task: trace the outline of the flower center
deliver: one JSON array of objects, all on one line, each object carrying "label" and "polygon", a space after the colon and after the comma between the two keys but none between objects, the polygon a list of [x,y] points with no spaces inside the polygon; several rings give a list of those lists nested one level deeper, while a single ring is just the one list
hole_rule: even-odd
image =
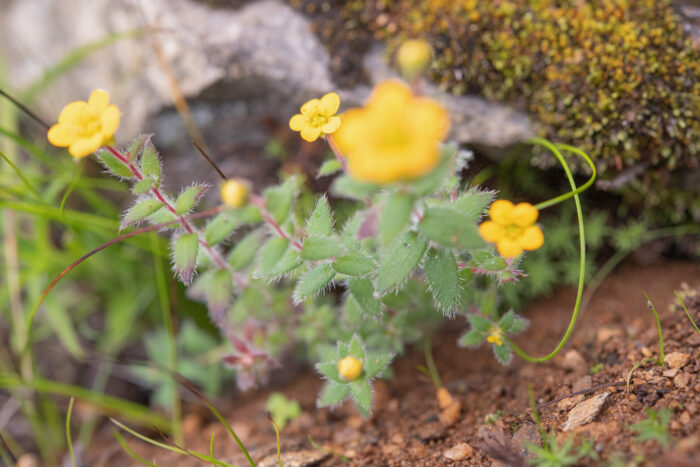
[{"label": "flower center", "polygon": [[89,137],[101,131],[102,126],[99,117],[91,114],[86,114],[81,118],[79,122],[80,130],[80,137]]},{"label": "flower center", "polygon": [[515,224],[511,224],[505,227],[505,234],[508,238],[513,239],[519,238],[522,235],[523,227],[519,226]]},{"label": "flower center", "polygon": [[327,117],[320,114],[316,114],[311,120],[312,126],[319,128],[329,122]]}]

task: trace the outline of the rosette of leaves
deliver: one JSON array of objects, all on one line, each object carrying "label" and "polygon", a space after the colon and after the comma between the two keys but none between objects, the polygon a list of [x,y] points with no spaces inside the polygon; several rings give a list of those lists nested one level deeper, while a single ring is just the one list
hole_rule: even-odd
[{"label": "rosette of leaves", "polygon": [[495,356],[500,363],[507,365],[510,361],[512,357],[512,348],[509,343],[507,336],[512,336],[524,330],[528,326],[528,321],[511,310],[501,317],[498,321],[494,321],[480,314],[469,314],[468,319],[471,327],[469,331],[464,334],[460,337],[458,342],[461,347],[478,347],[491,336],[498,335],[499,339],[490,343]]},{"label": "rosette of leaves", "polygon": [[[361,341],[357,336],[353,336],[348,342],[338,341],[336,351],[329,360],[316,365],[316,369],[327,379],[316,402],[319,407],[328,407],[336,406],[346,399],[351,398],[359,412],[365,417],[370,416],[371,406],[371,381],[382,373],[393,358],[393,353],[372,353],[366,351]],[[362,372],[359,377],[350,381],[339,374],[338,364],[342,359],[350,356],[362,362]]]}]

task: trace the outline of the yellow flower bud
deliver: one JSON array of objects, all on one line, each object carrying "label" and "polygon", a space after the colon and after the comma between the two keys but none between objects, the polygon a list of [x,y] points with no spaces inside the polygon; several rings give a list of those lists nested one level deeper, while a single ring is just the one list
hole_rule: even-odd
[{"label": "yellow flower bud", "polygon": [[401,72],[406,79],[412,80],[424,73],[429,66],[432,55],[432,49],[429,43],[424,40],[415,39],[404,42],[400,47],[397,54],[397,61]]},{"label": "yellow flower bud", "polygon": [[249,191],[249,185],[247,181],[240,179],[229,179],[221,186],[220,193],[221,199],[226,205],[237,208],[242,206],[247,202]]},{"label": "yellow flower bud", "polygon": [[363,367],[363,363],[355,357],[349,356],[342,359],[338,362],[338,366],[339,374],[348,381],[352,381],[356,379],[361,375]]}]

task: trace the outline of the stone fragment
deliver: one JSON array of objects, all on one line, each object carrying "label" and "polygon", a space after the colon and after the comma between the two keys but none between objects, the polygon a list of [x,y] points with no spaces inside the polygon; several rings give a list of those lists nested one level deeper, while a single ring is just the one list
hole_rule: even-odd
[{"label": "stone fragment", "polygon": [[572,409],[566,422],[562,426],[563,431],[570,431],[577,427],[582,426],[592,421],[598,414],[607,398],[611,393],[607,391],[594,396],[580,403],[573,409]]},{"label": "stone fragment", "polygon": [[542,445],[542,440],[538,429],[536,425],[532,423],[525,423],[516,431],[512,438],[513,443],[519,450],[519,454],[525,458],[529,458],[533,457],[526,446],[530,443],[540,446]]},{"label": "stone fragment", "polygon": [[680,369],[687,365],[690,361],[691,356],[689,354],[678,352],[673,352],[668,354],[664,358],[664,362],[671,368],[676,368]]},{"label": "stone fragment", "polygon": [[671,368],[673,369],[664,370],[662,374],[666,377],[669,378],[674,378],[679,371],[679,369],[675,368]]},{"label": "stone fragment", "polygon": [[597,339],[598,343],[603,343],[612,338],[618,336],[622,334],[622,330],[618,328],[608,327],[603,327],[597,330]]},{"label": "stone fragment", "polygon": [[454,461],[458,461],[462,460],[472,454],[473,448],[468,444],[463,442],[454,446],[445,452],[443,455],[446,459]]},{"label": "stone fragment", "polygon": [[677,389],[683,389],[685,388],[689,385],[690,381],[690,375],[686,373],[679,373],[679,374],[675,376],[673,380],[674,384]]},{"label": "stone fragment", "polygon": [[[585,399],[585,395],[579,394],[562,400],[556,405],[562,411],[570,409]],[[575,382],[571,389],[573,393],[592,388],[592,378],[590,375],[586,375]]]},{"label": "stone fragment", "polygon": [[[281,460],[284,465],[290,467],[309,467],[314,466],[330,456],[329,453],[318,450],[305,450],[294,452],[281,454]],[[277,454],[273,454],[263,458],[259,463],[255,464],[260,467],[275,467],[279,465]]]},{"label": "stone fragment", "polygon": [[570,350],[564,355],[562,363],[562,367],[573,372],[578,373],[587,373],[587,366],[586,362],[580,353],[576,350]]}]

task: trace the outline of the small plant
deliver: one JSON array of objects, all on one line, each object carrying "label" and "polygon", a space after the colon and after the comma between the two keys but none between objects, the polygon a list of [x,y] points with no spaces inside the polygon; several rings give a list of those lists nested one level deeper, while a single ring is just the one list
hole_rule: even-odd
[{"label": "small plant", "polygon": [[629,429],[637,433],[636,442],[644,442],[649,440],[653,440],[665,447],[669,445],[673,442],[673,438],[668,431],[668,426],[673,413],[671,409],[661,409],[659,410],[647,409],[648,418],[642,421],[629,426]]},{"label": "small plant", "polygon": [[283,393],[276,392],[271,394],[267,402],[266,407],[276,425],[278,426],[279,430],[283,430],[287,423],[301,415],[302,411],[301,407],[298,401],[292,399],[288,399]]},{"label": "small plant", "polygon": [[556,441],[556,437],[552,432],[543,438],[543,446],[540,447],[531,443],[527,445],[527,449],[536,456],[529,463],[532,465],[540,467],[559,467],[580,465],[580,461],[585,459],[598,460],[598,455],[593,447],[593,443],[587,439],[583,440],[580,445],[575,445],[575,436],[568,436],[561,445]]},{"label": "small plant", "polygon": [[[350,397],[365,417],[371,412],[371,380],[388,375],[387,365],[407,344],[418,340],[445,316],[465,316],[472,327],[460,340],[462,347],[490,343],[499,362],[507,365],[514,353],[533,363],[553,358],[569,339],[579,311],[586,268],[585,237],[579,194],[593,183],[597,171],[586,154],[573,147],[535,138],[530,143],[550,150],[562,165],[572,191],[536,204],[495,199],[495,193],[467,184],[459,175],[469,160],[466,153],[445,142],[450,122],[446,109],[400,81],[392,80],[377,85],[365,106],[337,114],[341,101],[335,92],[305,103],[288,124],[307,141],[325,140],[335,156],[318,170],[325,176],[336,176],[328,193],[318,196],[310,209],[301,203],[304,186],[300,176],[288,176],[281,184],[258,191],[249,181],[222,176],[219,207],[194,212],[209,185],[193,183],[173,195],[164,191],[162,161],[149,137],[139,137],[125,150],[112,145],[120,117],[105,91],[95,90],[88,101],[68,104],[49,133],[49,140],[81,159],[94,151],[108,172],[128,184],[137,201],[122,215],[121,229],[132,229],[147,221],[151,226],[133,230],[85,255],[79,262],[119,240],[151,230],[169,231],[173,272],[188,289],[189,296],[206,303],[210,319],[231,348],[220,360],[234,371],[242,390],[264,381],[280,355],[295,343],[295,338],[307,345],[308,354],[323,361],[315,366],[327,380],[318,399],[318,406],[333,406]],[[498,288],[526,277],[518,267],[525,253],[542,248],[546,236],[537,223],[541,210],[571,198],[575,200],[580,249],[578,291],[571,322],[556,349],[544,357],[531,357],[510,340],[528,324],[513,311],[503,310]],[[577,187],[562,151],[581,157],[593,171],[586,184]],[[406,56],[425,68],[430,50],[424,48]],[[334,205],[332,197],[348,200],[342,209]],[[178,353],[170,348],[169,363],[175,362]],[[330,339],[336,340],[336,352],[329,350]],[[149,352],[159,361],[157,348]]]}]

